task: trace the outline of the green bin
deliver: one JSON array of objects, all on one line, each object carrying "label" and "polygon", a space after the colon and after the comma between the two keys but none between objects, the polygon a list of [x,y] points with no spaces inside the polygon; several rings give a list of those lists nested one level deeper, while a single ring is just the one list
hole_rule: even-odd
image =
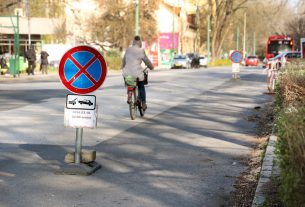
[{"label": "green bin", "polygon": [[9,71],[11,75],[15,76],[17,74],[16,63],[15,58],[10,58],[9,61]]},{"label": "green bin", "polygon": [[9,59],[9,70],[10,74],[14,76],[15,78],[16,74],[20,74],[20,71],[24,70],[24,57],[19,57],[19,67],[17,67],[16,63],[18,64],[15,58],[13,58]]}]

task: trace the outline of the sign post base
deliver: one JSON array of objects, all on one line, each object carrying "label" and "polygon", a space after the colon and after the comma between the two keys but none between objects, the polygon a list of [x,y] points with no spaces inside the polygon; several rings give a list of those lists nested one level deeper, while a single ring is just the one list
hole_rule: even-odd
[{"label": "sign post base", "polygon": [[99,163],[95,162],[90,162],[92,163],[82,164],[84,163],[78,164],[74,164],[76,163],[66,165],[61,167],[61,169],[55,172],[55,174],[64,175],[80,175],[87,176],[92,174],[97,171],[97,170],[101,168],[101,166]]}]

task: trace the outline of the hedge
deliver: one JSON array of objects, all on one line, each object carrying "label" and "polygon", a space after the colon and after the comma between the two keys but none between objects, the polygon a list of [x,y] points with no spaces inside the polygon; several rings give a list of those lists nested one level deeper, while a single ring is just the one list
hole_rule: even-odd
[{"label": "hedge", "polygon": [[297,63],[289,66],[280,76],[276,89],[276,133],[278,137],[278,141],[276,145],[276,153],[278,157],[281,171],[281,180],[280,193],[283,204],[288,207],[305,206],[305,126],[305,67],[301,64]]}]

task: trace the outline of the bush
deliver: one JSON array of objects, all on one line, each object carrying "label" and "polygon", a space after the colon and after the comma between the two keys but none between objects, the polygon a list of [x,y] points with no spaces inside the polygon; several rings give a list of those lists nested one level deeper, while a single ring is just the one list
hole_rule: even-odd
[{"label": "bush", "polygon": [[111,57],[106,56],[105,59],[106,59],[107,67],[108,70],[120,70],[122,66],[122,61],[120,57],[113,57],[109,56]]},{"label": "bush", "polygon": [[230,59],[219,59],[209,62],[208,66],[224,66],[231,65],[232,63]]},{"label": "bush", "polygon": [[111,50],[105,53],[107,54],[104,55],[107,65],[107,69],[110,70],[120,70],[122,66],[122,60],[120,55],[117,51],[113,50]]},{"label": "bush", "polygon": [[281,171],[281,186],[280,188],[281,198],[285,206],[305,206],[305,199],[304,195],[305,191],[305,69],[296,65],[292,65],[281,74],[277,87],[276,102],[276,128],[278,139],[276,147],[276,152],[279,159]]}]

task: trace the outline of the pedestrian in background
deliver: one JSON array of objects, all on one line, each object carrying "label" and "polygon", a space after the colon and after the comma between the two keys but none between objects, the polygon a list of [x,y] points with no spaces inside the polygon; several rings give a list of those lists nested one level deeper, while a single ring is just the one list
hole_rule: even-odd
[{"label": "pedestrian in background", "polygon": [[1,57],[0,62],[1,69],[8,69],[8,67],[6,59],[3,57]]},{"label": "pedestrian in background", "polygon": [[1,74],[2,75],[9,73],[7,62],[5,58],[6,57],[1,56],[3,57],[0,56],[1,57],[0,60]]},{"label": "pedestrian in background", "polygon": [[41,60],[40,69],[42,72],[42,74],[47,74],[48,72],[48,58],[49,54],[45,51],[42,51],[41,54]]},{"label": "pedestrian in background", "polygon": [[34,71],[36,66],[36,52],[33,45],[31,45],[29,49],[26,52],[26,58],[28,62],[28,67],[27,72],[29,76],[31,74],[34,75]]}]

